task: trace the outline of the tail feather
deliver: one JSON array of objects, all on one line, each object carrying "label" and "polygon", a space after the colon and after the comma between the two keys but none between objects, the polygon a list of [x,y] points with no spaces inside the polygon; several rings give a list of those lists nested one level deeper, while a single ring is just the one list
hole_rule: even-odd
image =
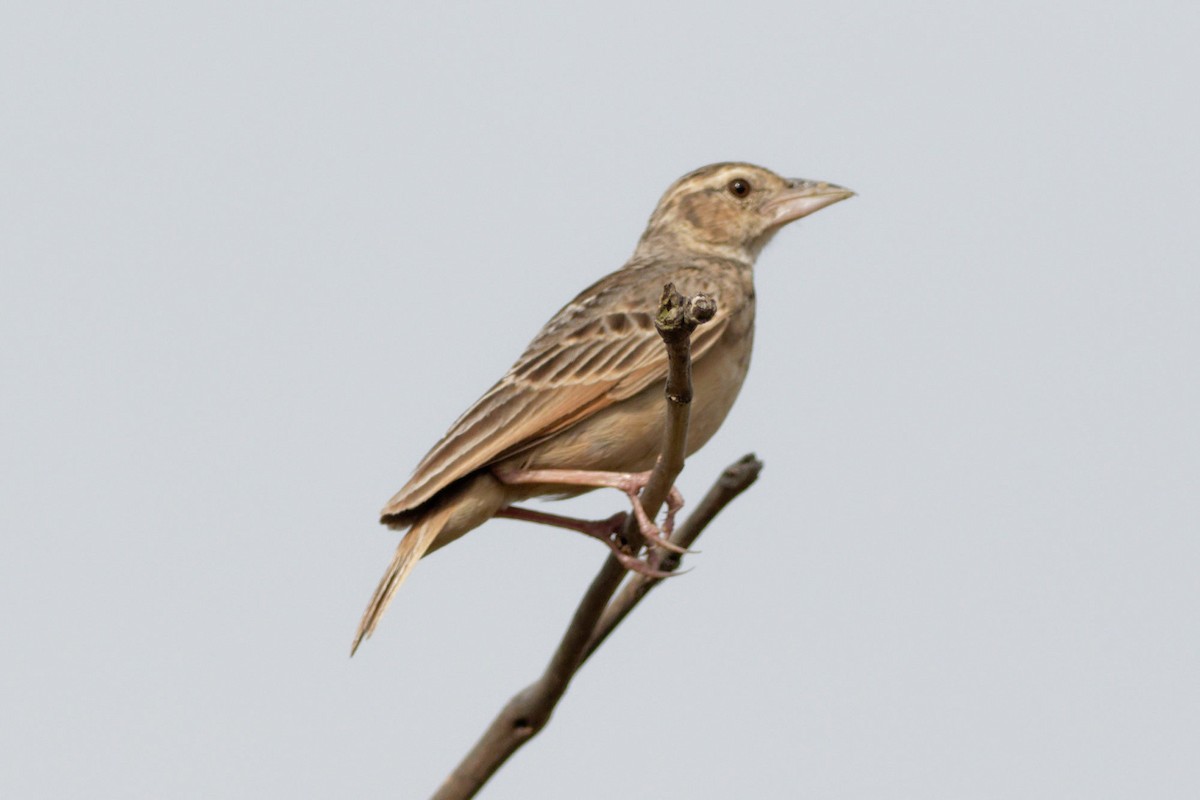
[{"label": "tail feather", "polygon": [[364,640],[370,637],[383,613],[387,608],[396,591],[409,575],[419,559],[429,550],[451,515],[453,508],[448,504],[419,519],[407,533],[398,546],[395,554],[362,617],[351,652],[352,657]]}]

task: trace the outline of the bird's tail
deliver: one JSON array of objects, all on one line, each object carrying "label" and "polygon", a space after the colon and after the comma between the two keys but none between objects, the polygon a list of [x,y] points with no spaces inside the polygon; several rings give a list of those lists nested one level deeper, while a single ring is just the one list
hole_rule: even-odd
[{"label": "bird's tail", "polygon": [[411,572],[416,563],[432,546],[454,511],[453,504],[444,504],[417,521],[409,530],[398,546],[396,552],[363,615],[351,651],[352,657],[364,639],[369,638],[397,590]]}]

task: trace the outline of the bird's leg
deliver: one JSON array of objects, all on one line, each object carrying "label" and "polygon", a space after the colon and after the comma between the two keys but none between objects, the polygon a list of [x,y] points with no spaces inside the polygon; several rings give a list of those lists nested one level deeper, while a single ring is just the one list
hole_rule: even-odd
[{"label": "bird's leg", "polygon": [[684,499],[682,495],[675,486],[672,486],[666,499],[666,503],[667,509],[662,528],[664,533],[669,537],[674,531],[674,523],[676,514],[684,505]]},{"label": "bird's leg", "polygon": [[619,512],[608,519],[595,521],[577,519],[509,505],[497,512],[495,516],[544,524],[576,531],[600,540],[607,545],[618,560],[626,569],[649,577],[660,578],[670,577],[677,573],[667,572],[657,569],[658,559],[644,561],[624,551],[618,542],[618,534],[622,530],[627,516],[627,512]]},{"label": "bird's leg", "polygon": [[[648,482],[652,471],[633,473],[551,469],[492,469],[499,480],[507,484],[533,484],[574,485],[601,488],[615,488],[624,492],[629,498],[642,535],[648,543],[669,551],[681,554],[689,552],[662,535],[647,514],[638,495]],[[663,528],[669,534],[673,529],[675,512],[683,505],[683,497],[673,486],[667,500],[667,515]]]}]

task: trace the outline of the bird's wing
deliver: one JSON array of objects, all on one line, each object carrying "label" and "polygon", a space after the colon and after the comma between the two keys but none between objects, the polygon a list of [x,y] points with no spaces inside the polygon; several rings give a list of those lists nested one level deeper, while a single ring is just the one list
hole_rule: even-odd
[{"label": "bird's wing", "polygon": [[[380,515],[387,517],[416,508],[454,481],[482,467],[527,448],[621,400],[632,397],[656,381],[666,380],[667,355],[650,312],[634,309],[647,306],[646,297],[655,297],[654,281],[638,281],[640,287],[631,285],[619,271],[606,279],[614,285],[606,287],[602,280],[565,307],[548,323],[506,375],[462,415],[419,464],[408,482],[389,502]],[[718,311],[713,320],[697,329],[692,338],[692,361],[700,359],[724,331],[729,315],[717,296]],[[717,295],[720,287],[717,282],[702,278],[688,281],[685,288]]]}]

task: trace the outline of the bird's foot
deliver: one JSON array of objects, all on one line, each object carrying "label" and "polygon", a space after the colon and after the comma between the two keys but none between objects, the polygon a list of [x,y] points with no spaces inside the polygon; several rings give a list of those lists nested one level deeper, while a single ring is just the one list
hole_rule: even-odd
[{"label": "bird's foot", "polygon": [[642,473],[633,473],[628,476],[634,479],[630,484],[630,488],[624,490],[629,498],[642,535],[647,542],[670,552],[682,555],[695,552],[674,543],[668,538],[673,534],[676,514],[684,504],[683,497],[676,487],[672,486],[666,500],[666,512],[661,531],[648,516],[638,494],[649,480],[650,471]]},{"label": "bird's foot", "polygon": [[672,486],[666,500],[667,510],[661,531],[650,518],[641,502],[639,494],[649,481],[652,471],[626,473],[601,471],[550,469],[495,469],[494,473],[498,479],[507,484],[551,484],[600,488],[615,488],[625,493],[630,500],[641,533],[648,544],[678,554],[685,554],[693,552],[670,541],[669,536],[673,533],[676,514],[684,504],[683,497],[676,487]]},{"label": "bird's foot", "polygon": [[651,578],[664,578],[682,574],[673,570],[669,571],[660,569],[662,559],[659,549],[649,549],[644,560],[631,552],[628,543],[622,539],[621,534],[628,516],[627,512],[619,512],[604,520],[591,521],[557,515],[509,505],[497,512],[496,516],[550,525],[576,531],[600,540],[608,546],[614,556],[625,569]]}]

